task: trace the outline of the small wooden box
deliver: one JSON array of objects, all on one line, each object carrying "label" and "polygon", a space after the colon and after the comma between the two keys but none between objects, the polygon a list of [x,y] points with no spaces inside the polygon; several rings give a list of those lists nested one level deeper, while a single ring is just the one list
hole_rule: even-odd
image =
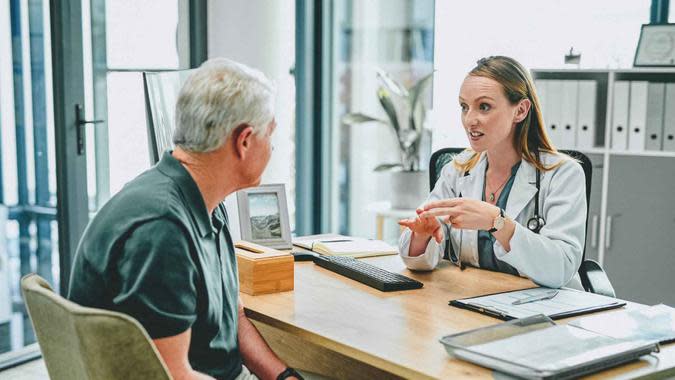
[{"label": "small wooden box", "polygon": [[294,259],[291,254],[245,241],[240,241],[235,243],[235,248],[239,274],[239,283],[241,292],[251,295],[255,295],[294,290]]}]

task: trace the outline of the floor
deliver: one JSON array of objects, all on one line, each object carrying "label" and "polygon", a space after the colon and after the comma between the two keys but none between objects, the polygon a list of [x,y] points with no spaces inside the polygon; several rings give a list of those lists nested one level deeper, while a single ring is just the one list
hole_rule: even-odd
[{"label": "floor", "polygon": [[46,368],[42,359],[38,359],[0,372],[0,380],[40,380],[49,379]]}]

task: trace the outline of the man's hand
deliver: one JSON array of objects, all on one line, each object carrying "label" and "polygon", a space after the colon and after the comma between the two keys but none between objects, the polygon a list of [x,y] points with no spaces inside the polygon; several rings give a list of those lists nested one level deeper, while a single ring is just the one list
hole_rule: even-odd
[{"label": "man's hand", "polygon": [[433,237],[439,244],[443,238],[443,233],[439,222],[436,217],[425,217],[421,215],[425,212],[423,208],[416,209],[417,217],[413,218],[405,219],[399,221],[398,224],[408,228],[415,234],[423,238]]}]

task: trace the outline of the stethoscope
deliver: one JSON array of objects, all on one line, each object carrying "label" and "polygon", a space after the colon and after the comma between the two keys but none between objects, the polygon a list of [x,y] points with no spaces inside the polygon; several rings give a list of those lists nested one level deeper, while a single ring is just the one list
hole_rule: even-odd
[{"label": "stethoscope", "polygon": [[[541,174],[540,170],[536,167],[536,187],[535,200],[534,215],[526,222],[526,227],[531,231],[538,234],[542,228],[546,225],[546,221],[539,213],[539,194],[540,190]],[[459,253],[455,262],[451,257],[445,257],[455,264],[459,266],[461,270],[465,270],[465,266],[461,259],[461,254],[463,239],[463,229],[461,229],[460,234]],[[451,241],[446,242],[450,249],[454,252]],[[458,197],[462,197],[461,192]],[[465,173],[466,176],[469,173]]]}]

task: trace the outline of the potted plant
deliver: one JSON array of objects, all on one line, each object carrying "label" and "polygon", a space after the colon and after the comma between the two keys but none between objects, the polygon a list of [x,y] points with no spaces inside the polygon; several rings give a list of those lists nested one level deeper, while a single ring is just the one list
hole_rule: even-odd
[{"label": "potted plant", "polygon": [[386,115],[386,120],[359,112],[346,114],[342,119],[342,123],[348,125],[367,123],[376,123],[388,125],[396,135],[401,162],[383,163],[373,169],[377,172],[388,171],[392,173],[392,186],[395,190],[392,195],[391,203],[393,208],[413,208],[417,207],[427,192],[426,184],[428,183],[427,172],[420,169],[420,146],[422,137],[425,132],[425,120],[427,110],[423,104],[422,95],[433,77],[433,72],[428,74],[407,88],[394,79],[387,73],[380,69],[376,69],[377,75],[381,83],[377,91],[377,96],[380,104]]}]

